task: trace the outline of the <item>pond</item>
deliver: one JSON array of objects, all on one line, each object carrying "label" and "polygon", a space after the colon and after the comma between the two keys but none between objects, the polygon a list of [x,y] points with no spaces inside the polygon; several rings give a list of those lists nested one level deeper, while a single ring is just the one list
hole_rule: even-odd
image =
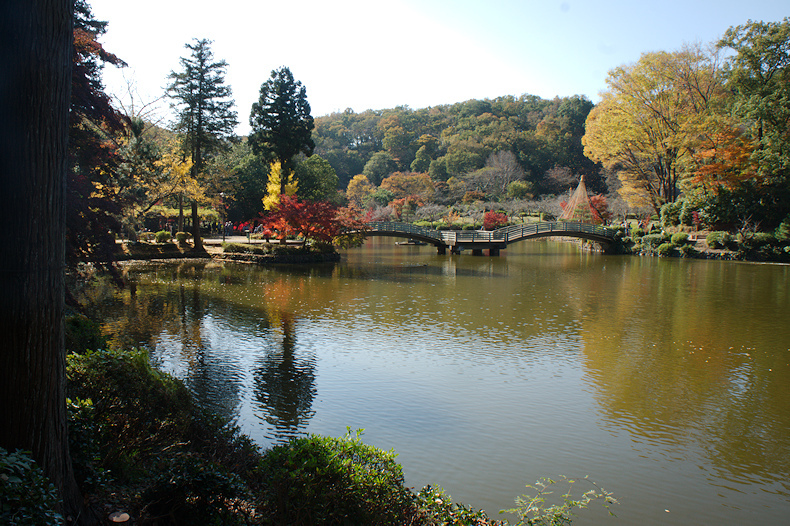
[{"label": "pond", "polygon": [[[440,485],[455,499],[495,516],[541,476],[589,477],[619,498],[615,520],[598,507],[580,513],[579,524],[687,524],[784,523],[790,515],[790,301],[788,266],[606,255],[583,252],[573,243],[536,241],[514,244],[499,257],[437,254],[433,247],[399,246],[385,237],[344,253],[341,263],[306,267],[264,268],[246,264],[197,261],[127,264],[124,271],[132,287],[93,299],[115,344],[145,346],[158,366],[184,380],[200,402],[232,420],[263,447],[311,432],[339,437],[348,429],[364,429],[363,441],[384,449],[395,448],[409,486]],[[591,488],[582,481],[578,494]]]}]

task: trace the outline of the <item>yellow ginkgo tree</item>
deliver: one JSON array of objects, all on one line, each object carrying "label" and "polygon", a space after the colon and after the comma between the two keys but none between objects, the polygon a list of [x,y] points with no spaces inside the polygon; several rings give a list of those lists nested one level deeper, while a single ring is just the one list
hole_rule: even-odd
[{"label": "yellow ginkgo tree", "polygon": [[[262,199],[265,210],[270,211],[276,208],[280,204],[280,195],[296,195],[298,184],[293,174],[288,175],[284,186],[282,185],[283,171],[280,161],[274,161],[270,166],[270,171],[268,179],[266,196]],[[284,187],[285,193],[281,193]]]}]

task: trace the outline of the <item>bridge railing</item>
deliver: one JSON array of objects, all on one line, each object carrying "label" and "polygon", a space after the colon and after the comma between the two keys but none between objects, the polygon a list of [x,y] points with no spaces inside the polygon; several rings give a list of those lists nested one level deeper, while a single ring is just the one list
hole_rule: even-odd
[{"label": "bridge railing", "polygon": [[494,232],[489,231],[467,230],[462,231],[441,231],[442,239],[447,243],[451,244],[459,242],[489,242],[494,241]]},{"label": "bridge railing", "polygon": [[571,222],[540,222],[504,227],[493,232],[495,239],[507,242],[514,241],[529,236],[541,233],[559,232],[574,232],[590,234],[602,237],[613,237],[612,232],[608,229],[599,225],[585,223]]},{"label": "bridge railing", "polygon": [[406,223],[396,222],[369,222],[367,225],[369,230],[396,233],[401,233],[417,235],[427,238],[435,239],[438,241],[442,241],[442,237],[438,231]]},{"label": "bridge railing", "polygon": [[506,243],[513,242],[526,237],[538,234],[555,232],[559,235],[566,233],[583,233],[605,238],[613,238],[613,231],[603,226],[585,223],[571,222],[542,222],[508,226],[492,231],[469,230],[459,231],[439,231],[407,223],[393,222],[371,222],[367,224],[370,231],[377,231],[391,233],[400,233],[420,236],[424,239],[430,239],[449,244],[455,244],[459,242],[479,242],[483,243],[488,242]]}]

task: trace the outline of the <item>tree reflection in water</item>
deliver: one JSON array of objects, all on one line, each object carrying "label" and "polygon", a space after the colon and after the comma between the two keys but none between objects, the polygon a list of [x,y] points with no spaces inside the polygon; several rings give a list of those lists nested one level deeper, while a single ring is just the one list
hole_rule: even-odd
[{"label": "tree reflection in water", "polygon": [[282,279],[273,283],[267,284],[267,309],[272,326],[276,326],[278,320],[281,331],[281,340],[274,344],[254,369],[254,395],[262,410],[257,412],[273,429],[273,434],[267,437],[279,442],[299,435],[316,411],[312,409],[313,400],[317,393],[315,385],[315,357],[311,355],[296,355],[296,333],[293,313],[285,307],[287,298],[292,294],[287,280]]}]

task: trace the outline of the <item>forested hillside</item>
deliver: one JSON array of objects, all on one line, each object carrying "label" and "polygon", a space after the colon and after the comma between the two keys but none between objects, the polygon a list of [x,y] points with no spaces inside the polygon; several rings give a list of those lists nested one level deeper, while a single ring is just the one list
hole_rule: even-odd
[{"label": "forested hillside", "polygon": [[601,166],[585,157],[581,143],[586,118],[594,105],[588,98],[578,96],[548,100],[532,95],[504,96],[491,100],[475,100],[421,109],[405,107],[356,113],[349,109],[344,112],[316,118],[313,136],[316,145],[315,153],[328,161],[336,171],[343,189],[355,175],[364,173],[371,184],[377,186],[393,171],[427,173],[433,181],[464,180],[468,186],[495,198],[505,194],[508,183],[521,178],[511,174],[512,181],[490,181],[503,174],[492,173],[503,166],[492,156],[498,152],[512,152],[517,165],[508,168],[522,171],[530,195],[565,192],[583,175],[592,192],[605,192],[606,186],[600,175]]}]

